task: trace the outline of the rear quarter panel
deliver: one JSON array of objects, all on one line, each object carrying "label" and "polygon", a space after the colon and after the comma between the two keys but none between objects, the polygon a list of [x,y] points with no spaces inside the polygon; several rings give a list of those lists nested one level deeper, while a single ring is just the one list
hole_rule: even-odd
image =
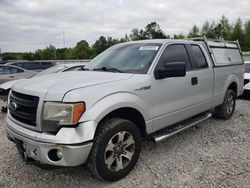
[{"label": "rear quarter panel", "polygon": [[237,85],[237,96],[241,95],[243,90],[243,81],[244,69],[243,65],[236,65],[232,66],[220,66],[214,67],[214,74],[215,78],[214,89],[214,106],[218,106],[218,105],[222,104],[226,92],[231,83],[235,82]]}]

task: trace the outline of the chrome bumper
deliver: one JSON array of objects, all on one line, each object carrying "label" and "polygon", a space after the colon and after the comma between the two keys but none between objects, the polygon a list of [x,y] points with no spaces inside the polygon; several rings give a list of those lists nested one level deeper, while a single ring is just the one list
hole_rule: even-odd
[{"label": "chrome bumper", "polygon": [[[74,137],[68,138],[64,134],[66,143],[59,143],[58,137],[54,136],[54,137],[47,135],[47,137],[43,137],[46,133],[40,133],[32,131],[33,134],[31,134],[30,130],[25,129],[17,125],[13,122],[7,117],[6,120],[6,127],[7,135],[10,140],[15,142],[20,153],[25,160],[31,160],[38,163],[43,164],[59,166],[76,166],[85,163],[91,150],[93,143],[89,136],[86,138],[89,139],[85,141],[86,137],[79,140],[79,138],[74,139]],[[60,151],[62,157],[58,160],[51,159],[49,153],[53,150]],[[28,131],[31,138],[19,133],[23,133],[23,131]],[[46,138],[46,142],[42,139],[38,139],[41,137]],[[20,128],[15,131],[16,127]],[[81,143],[78,142],[81,140]],[[71,141],[69,144],[69,140]]]}]

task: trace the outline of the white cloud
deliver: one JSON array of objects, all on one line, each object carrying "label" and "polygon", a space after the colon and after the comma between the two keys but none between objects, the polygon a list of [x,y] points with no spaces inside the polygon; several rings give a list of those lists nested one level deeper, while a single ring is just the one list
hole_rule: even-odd
[{"label": "white cloud", "polygon": [[110,0],[103,1],[99,0],[73,0],[69,1],[63,0],[14,0],[10,1],[6,0],[0,0],[0,48],[4,51],[33,51],[39,48],[43,48],[51,44],[59,48],[63,46],[62,35],[63,29],[65,32],[65,40],[68,47],[74,46],[76,42],[85,39],[91,44],[101,35],[115,37],[123,37],[125,33],[129,33],[134,28],[143,28],[150,22],[155,21],[159,23],[161,27],[166,33],[171,35],[182,32],[187,33],[194,23],[200,26],[207,20],[218,20],[224,13],[231,21],[235,21],[239,16],[244,20],[250,19],[249,9],[250,5],[250,0],[212,0],[208,1],[194,0],[187,1],[183,0]]}]

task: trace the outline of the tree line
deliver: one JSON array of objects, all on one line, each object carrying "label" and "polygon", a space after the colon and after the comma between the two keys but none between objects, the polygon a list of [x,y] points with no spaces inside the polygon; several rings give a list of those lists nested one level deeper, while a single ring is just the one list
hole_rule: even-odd
[{"label": "tree line", "polygon": [[119,43],[138,40],[151,39],[171,39],[169,38],[180,39],[205,36],[208,38],[230,40],[239,40],[239,42],[243,51],[250,51],[250,20],[243,22],[239,17],[234,23],[230,23],[228,19],[224,15],[217,21],[213,21],[211,22],[207,21],[199,28],[196,24],[192,27],[187,35],[182,34],[184,33],[174,34],[172,38],[167,34],[161,29],[159,24],[155,22],[150,23],[143,29],[136,28],[132,29],[131,33],[119,39],[115,39],[111,37],[100,36],[91,47],[86,40],[82,40],[77,43],[75,47],[69,48],[57,48],[52,45],[50,45],[44,49],[39,49],[34,52],[14,53],[9,52],[2,54],[3,60],[50,60],[79,59],[90,59],[94,57],[108,48],[114,45]]}]

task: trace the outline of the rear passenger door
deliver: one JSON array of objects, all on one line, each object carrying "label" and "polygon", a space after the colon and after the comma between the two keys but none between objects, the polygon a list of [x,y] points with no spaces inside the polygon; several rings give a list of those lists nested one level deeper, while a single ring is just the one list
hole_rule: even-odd
[{"label": "rear passenger door", "polygon": [[196,76],[195,78],[196,84],[193,88],[195,92],[194,94],[196,99],[196,103],[200,106],[200,109],[209,109],[213,106],[212,105],[211,101],[213,97],[214,77],[212,63],[210,60],[210,58],[207,53],[203,53],[206,49],[201,45],[195,44],[189,44],[191,45],[187,45],[189,53],[190,53],[191,60],[194,66]]}]

